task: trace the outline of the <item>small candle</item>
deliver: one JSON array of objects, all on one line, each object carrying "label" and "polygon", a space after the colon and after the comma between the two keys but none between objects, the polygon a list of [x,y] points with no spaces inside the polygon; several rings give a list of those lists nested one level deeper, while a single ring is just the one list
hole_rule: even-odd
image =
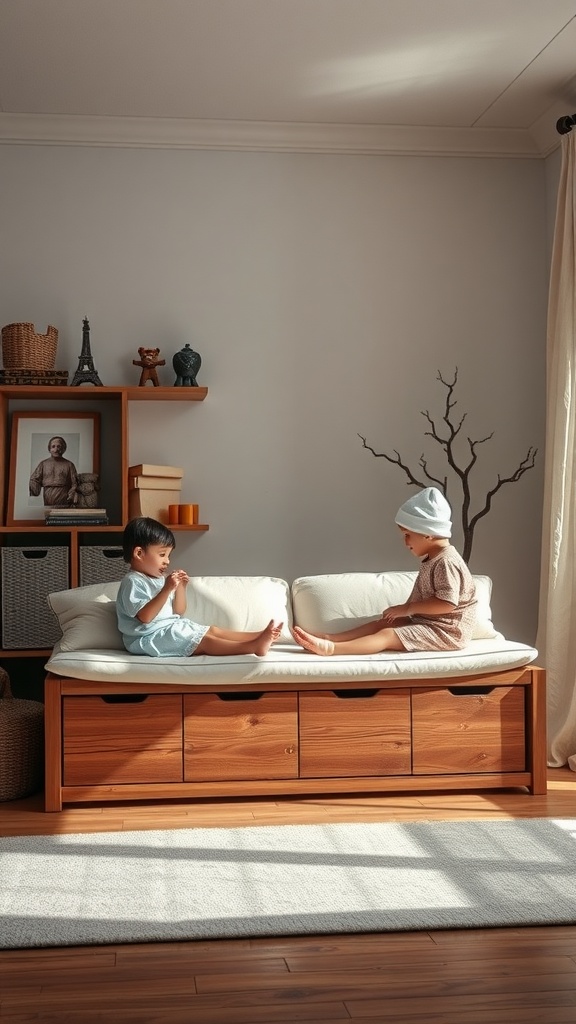
[{"label": "small candle", "polygon": [[194,525],[198,523],[199,512],[199,508],[198,504],[180,504],[178,507],[179,511],[178,520],[179,524],[184,525]]}]

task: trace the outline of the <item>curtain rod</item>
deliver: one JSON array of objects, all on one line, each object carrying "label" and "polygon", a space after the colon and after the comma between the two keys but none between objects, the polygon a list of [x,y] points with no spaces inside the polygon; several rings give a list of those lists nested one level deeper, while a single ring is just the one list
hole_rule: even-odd
[{"label": "curtain rod", "polygon": [[562,135],[570,132],[572,128],[576,123],[576,114],[569,115],[566,115],[557,120],[556,125],[557,132]]}]

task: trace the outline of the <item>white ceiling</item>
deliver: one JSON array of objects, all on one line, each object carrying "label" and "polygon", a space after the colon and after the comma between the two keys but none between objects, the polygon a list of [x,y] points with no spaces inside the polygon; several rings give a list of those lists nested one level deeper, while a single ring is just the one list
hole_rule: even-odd
[{"label": "white ceiling", "polygon": [[478,152],[542,157],[557,145],[556,118],[576,111],[576,0],[0,0],[0,141],[193,146],[375,151]]}]

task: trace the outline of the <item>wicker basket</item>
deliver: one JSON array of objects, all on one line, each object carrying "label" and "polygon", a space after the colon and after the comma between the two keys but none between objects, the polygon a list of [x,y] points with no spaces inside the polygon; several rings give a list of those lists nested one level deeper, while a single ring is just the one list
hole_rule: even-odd
[{"label": "wicker basket", "polygon": [[79,548],[79,581],[81,586],[99,583],[114,582],[122,579],[128,568],[123,558],[123,547],[112,547],[90,546],[86,545]]},{"label": "wicker basket", "polygon": [[58,620],[46,600],[52,591],[69,589],[69,552],[67,547],[57,546],[43,548],[29,547],[12,547],[4,546],[1,551],[2,601],[2,646],[7,649],[51,648],[61,636]]},{"label": "wicker basket", "polygon": [[9,677],[5,670],[0,667],[0,733],[2,740],[0,747],[0,801],[16,800],[32,794],[41,788],[43,782],[44,720],[44,705],[37,701],[14,698],[11,693]]},{"label": "wicker basket", "polygon": [[58,338],[58,330],[53,326],[48,326],[46,334],[42,335],[36,332],[32,323],[14,323],[2,327],[2,343],[3,363],[4,369],[15,369],[45,371],[54,370]]}]

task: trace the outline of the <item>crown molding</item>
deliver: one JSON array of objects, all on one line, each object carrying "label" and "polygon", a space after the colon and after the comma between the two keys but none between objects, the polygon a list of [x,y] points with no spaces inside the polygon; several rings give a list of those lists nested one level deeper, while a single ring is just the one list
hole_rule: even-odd
[{"label": "crown molding", "polygon": [[165,118],[16,114],[0,113],[0,144],[83,146],[138,148],[225,150],[307,153],[418,155],[539,158],[544,155],[531,131],[521,129],[421,127],[406,126],[216,120],[200,120]]}]

